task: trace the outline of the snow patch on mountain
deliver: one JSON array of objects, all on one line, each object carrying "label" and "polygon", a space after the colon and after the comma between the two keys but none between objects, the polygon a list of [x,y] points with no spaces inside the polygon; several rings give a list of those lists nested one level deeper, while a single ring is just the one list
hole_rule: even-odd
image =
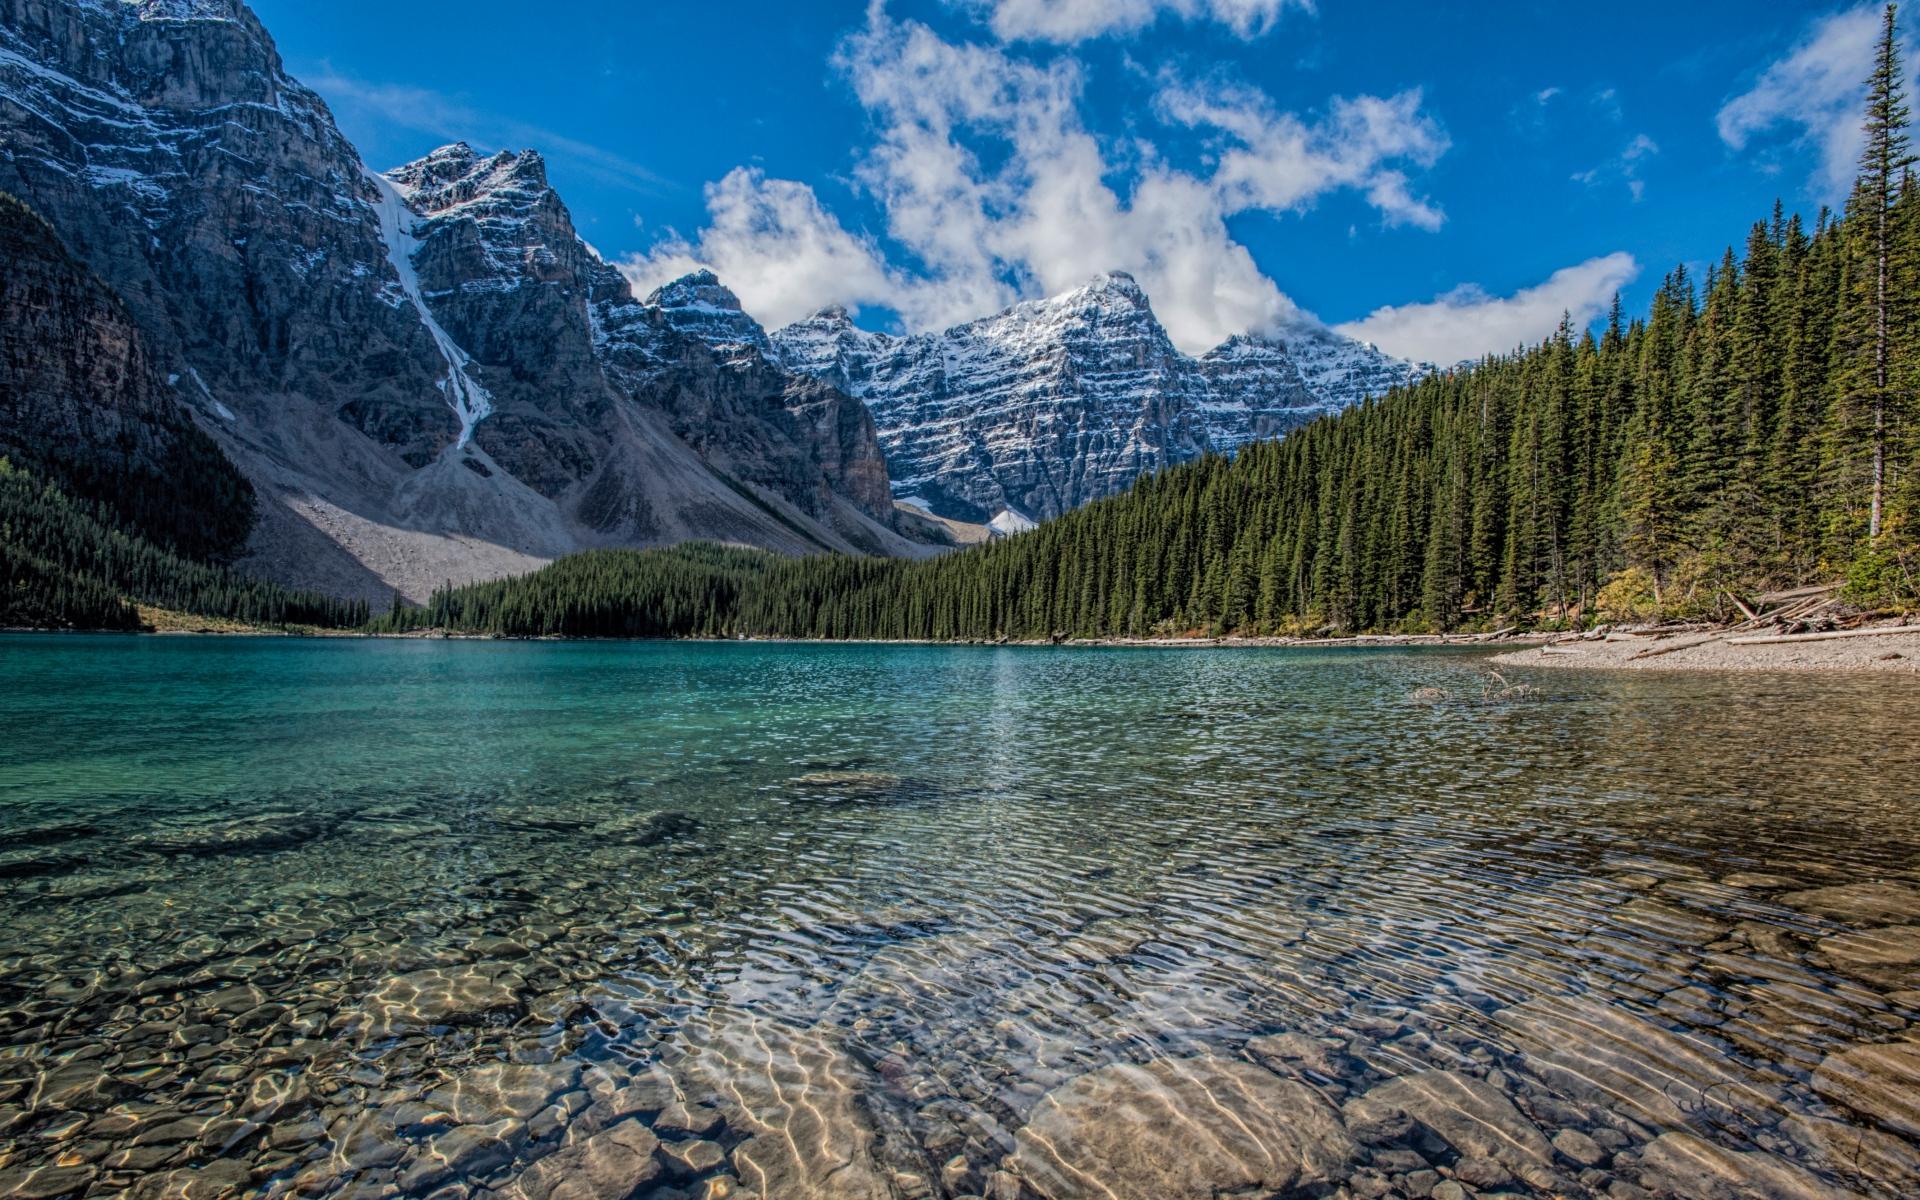
[{"label": "snow patch on mountain", "polygon": [[389,262],[397,274],[403,294],[418,312],[422,322],[448,366],[448,374],[440,386],[461,425],[455,449],[464,450],[472,440],[474,429],[493,409],[491,396],[467,372],[472,360],[437,321],[424,298],[412,259],[420,244],[413,231],[418,217],[409,207],[398,185],[384,176],[367,169],[366,176],[378,192],[373,205]]},{"label": "snow patch on mountain", "polygon": [[1038,523],[1025,515],[1010,509],[998,513],[987,523],[990,531],[997,536],[1009,536],[1030,531],[1036,528]]}]

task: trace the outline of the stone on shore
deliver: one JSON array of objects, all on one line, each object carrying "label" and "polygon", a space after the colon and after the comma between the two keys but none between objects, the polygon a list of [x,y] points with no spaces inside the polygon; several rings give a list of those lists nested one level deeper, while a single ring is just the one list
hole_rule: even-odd
[{"label": "stone on shore", "polygon": [[1246,1062],[1211,1057],[1109,1066],[1075,1078],[1046,1094],[1018,1134],[1009,1167],[1032,1191],[1049,1200],[1095,1195],[1110,1200],[1209,1200],[1224,1195],[1253,1198],[1277,1196],[1297,1188],[1320,1187],[1342,1177],[1359,1151],[1332,1106],[1310,1089]]}]

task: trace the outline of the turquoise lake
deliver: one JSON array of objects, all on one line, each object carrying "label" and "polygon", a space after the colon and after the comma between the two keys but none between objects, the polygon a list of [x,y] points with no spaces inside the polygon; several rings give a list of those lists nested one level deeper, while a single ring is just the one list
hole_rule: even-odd
[{"label": "turquoise lake", "polygon": [[1501,698],[1480,654],[1460,650],[1105,649],[0,635],[0,1195],[805,1198],[1579,1195],[1726,1198],[1920,1195],[1920,690],[1906,677],[1506,671],[1537,694]]}]

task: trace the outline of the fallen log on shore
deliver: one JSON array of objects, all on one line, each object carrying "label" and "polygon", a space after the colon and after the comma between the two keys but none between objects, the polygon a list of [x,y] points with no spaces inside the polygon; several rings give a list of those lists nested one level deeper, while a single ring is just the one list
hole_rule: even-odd
[{"label": "fallen log on shore", "polygon": [[1659,656],[1724,640],[1721,636],[1716,635],[1678,643],[1650,648],[1633,655],[1629,661]]},{"label": "fallen log on shore", "polygon": [[1883,627],[1821,631],[1815,632],[1735,637],[1726,639],[1728,645],[1759,645],[1830,640],[1859,637],[1906,635],[1920,635],[1920,625],[1911,626]]}]

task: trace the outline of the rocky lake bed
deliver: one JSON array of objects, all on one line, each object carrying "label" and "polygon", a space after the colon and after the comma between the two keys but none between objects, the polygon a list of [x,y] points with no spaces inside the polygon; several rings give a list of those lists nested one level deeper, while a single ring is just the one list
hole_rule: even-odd
[{"label": "rocky lake bed", "polygon": [[[1528,703],[1435,706],[1412,698],[1422,687],[1466,694],[1484,660],[1455,652],[1085,652],[907,647],[611,646],[4,638],[0,664],[28,687],[0,710],[0,1196],[74,1196],[1046,1198],[1594,1196],[1790,1200],[1920,1193],[1920,864],[1911,790],[1920,704],[1898,680],[1852,676],[1734,685],[1710,678],[1553,676]],[[1791,702],[1796,731],[1765,745],[1732,734]]]}]

